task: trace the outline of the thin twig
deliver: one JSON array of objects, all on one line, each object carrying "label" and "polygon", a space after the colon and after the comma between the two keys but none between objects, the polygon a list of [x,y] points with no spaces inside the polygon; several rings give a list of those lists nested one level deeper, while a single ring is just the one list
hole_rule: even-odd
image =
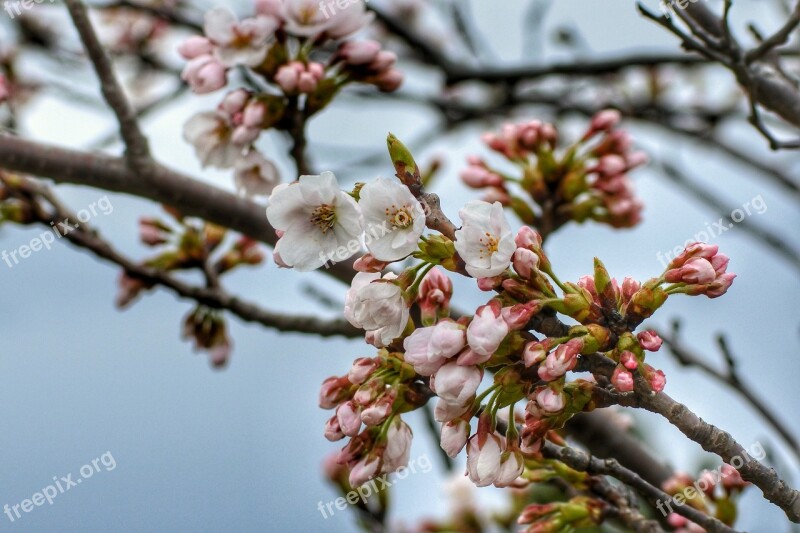
[{"label": "thin twig", "polygon": [[111,62],[103,48],[91,24],[86,7],[80,0],[65,0],[69,12],[99,79],[103,96],[116,115],[119,124],[120,134],[126,146],[126,155],[130,164],[136,168],[141,168],[151,162],[148,141],[140,129],[135,111],[126,96],[122,87],[115,76]]},{"label": "thin twig", "polygon": [[727,385],[741,395],[767,422],[781,437],[788,446],[792,454],[800,461],[800,443],[762,400],[758,398],[748,385],[741,378],[738,372],[735,360],[723,335],[719,335],[717,340],[726,363],[727,372],[722,372],[709,365],[681,342],[678,335],[679,323],[674,321],[671,335],[660,333],[665,345],[678,362],[683,366],[697,368],[718,381]]}]

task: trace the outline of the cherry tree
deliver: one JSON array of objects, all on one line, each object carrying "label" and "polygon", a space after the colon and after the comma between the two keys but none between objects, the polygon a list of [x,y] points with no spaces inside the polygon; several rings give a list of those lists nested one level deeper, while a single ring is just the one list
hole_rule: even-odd
[{"label": "cherry tree", "polygon": [[[670,31],[684,50],[542,64],[499,65],[467,2],[263,0],[202,10],[183,0],[160,2],[121,0],[96,5],[64,0],[65,6],[9,7],[11,38],[3,42],[0,85],[4,129],[0,139],[0,221],[55,229],[58,236],[120,270],[116,304],[124,310],[160,287],[193,304],[176,329],[217,368],[225,367],[235,350],[226,322],[233,318],[281,332],[363,339],[366,356],[342,362],[342,372],[321,384],[319,406],[332,412],[324,428],[308,428],[308,436],[339,443],[323,473],[344,496],[372,480],[407,468],[412,439],[434,438],[447,468],[466,462],[466,478],[477,487],[500,487],[511,504],[505,513],[489,515],[479,501],[457,507],[449,517],[411,526],[420,531],[567,531],[596,526],[638,531],[735,531],[741,494],[753,491],[781,510],[789,522],[800,523],[800,494],[772,464],[665,392],[680,373],[667,375],[659,368],[668,355],[737,391],[798,461],[800,445],[789,429],[740,375],[726,336],[718,339],[726,370],[708,364],[673,331],[655,327],[651,319],[668,301],[687,297],[733,299],[735,259],[710,242],[690,242],[642,280],[608,270],[599,256],[579,279],[564,278],[565,265],[552,259],[547,247],[565,227],[594,224],[614,228],[625,243],[625,230],[639,225],[648,201],[635,192],[632,179],[645,168],[654,168],[717,213],[726,209],[676,162],[649,154],[627,125],[644,122],[660,135],[681,136],[747,170],[796,201],[799,189],[786,160],[796,154],[800,115],[795,36],[800,20],[800,2],[782,5],[785,16],[777,28],[740,28],[733,22],[734,2],[669,1],[636,7],[651,31]],[[44,84],[22,66],[33,51],[55,62],[90,65],[117,131],[101,152],[48,145],[22,132],[26,105],[36,93],[55,87],[66,98],[85,98],[67,78]],[[322,161],[308,135],[312,121],[340,101],[413,105],[440,118],[441,127],[415,140],[388,134],[381,152],[362,151],[360,162]],[[349,287],[338,318],[293,314],[230,292],[223,282],[242,268],[260,266],[268,280],[268,264],[295,271],[296,277],[327,276]],[[145,259],[130,257],[58,198],[62,183],[144,198],[163,206],[164,216],[139,219],[139,237],[153,252]],[[142,120],[161,109],[210,93],[217,103],[194,114],[183,126],[183,142],[191,145],[202,167],[228,172],[231,187],[216,187],[154,158]],[[723,463],[719,470],[681,473],[654,457],[648,441],[629,432],[620,408],[650,411]],[[418,156],[432,140],[484,120],[483,150],[464,161],[426,160]],[[762,251],[798,271],[800,255],[784,237],[749,221],[740,225]],[[460,166],[461,182],[474,191],[474,198],[450,212],[436,193],[443,163]],[[392,528],[384,497],[358,502],[359,525],[372,532]],[[541,37],[547,2],[531,1],[525,23],[532,38]],[[750,140],[774,151],[765,158],[730,141],[725,132],[745,127]],[[706,71],[725,78],[727,99],[715,102],[701,78]],[[692,104],[684,107],[670,91],[670,75],[685,77]],[[417,79],[434,78],[435,89],[406,88]],[[411,412],[421,412],[430,424],[411,428]],[[581,36],[566,28],[559,37],[569,46]],[[358,166],[379,169],[382,177],[367,179]],[[285,141],[286,150],[265,143],[268,134]],[[125,150],[117,155],[107,148],[118,136]],[[647,83],[631,82],[631,70]]]}]

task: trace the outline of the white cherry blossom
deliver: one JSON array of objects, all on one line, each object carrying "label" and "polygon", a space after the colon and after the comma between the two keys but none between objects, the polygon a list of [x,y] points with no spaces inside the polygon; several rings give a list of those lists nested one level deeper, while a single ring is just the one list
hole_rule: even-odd
[{"label": "white cherry blossom", "polygon": [[347,36],[363,28],[373,20],[374,14],[366,11],[365,5],[361,2],[352,3],[343,9],[336,9],[334,13],[326,3],[320,4],[319,0],[284,0],[283,18],[285,22],[286,31],[294,35],[305,37],[319,36],[324,35],[332,39],[339,39]]},{"label": "white cherry blossom", "polygon": [[380,178],[362,187],[359,202],[364,217],[367,234],[366,246],[375,258],[382,261],[394,261],[404,258],[416,250],[419,239],[425,228],[425,214],[421,205],[406,187],[395,180]]},{"label": "white cherry blossom", "polygon": [[466,264],[466,269],[469,274],[476,278],[492,277],[501,274],[510,264],[512,256],[516,248],[513,235],[504,215],[502,206],[498,201],[492,204],[476,200],[468,203],[458,212],[463,222],[462,228],[455,233],[456,238],[455,247],[457,251]]},{"label": "white cherry blossom", "polygon": [[382,279],[379,273],[365,273],[359,272],[354,276],[351,287],[347,294],[344,313],[347,320],[354,326],[362,329],[373,334],[382,346],[388,345],[403,333],[409,318],[409,309],[404,299],[401,287],[392,281],[398,277],[391,273],[386,274]]},{"label": "white cherry blossom", "polygon": [[238,193],[244,197],[265,196],[270,195],[273,190],[280,181],[279,171],[273,162],[267,159],[258,150],[252,150],[236,161],[235,166],[234,182]]},{"label": "white cherry blossom", "polygon": [[232,67],[240,64],[250,66],[257,66],[265,59],[268,49],[268,44],[279,24],[277,20],[271,17],[261,16],[245,19],[240,22],[232,11],[225,7],[218,7],[205,14],[204,29],[205,34],[214,46],[214,52],[218,59],[227,67]]},{"label": "white cherry blossom", "polygon": [[266,213],[269,221],[276,230],[283,232],[275,248],[283,263],[300,271],[309,271],[323,266],[328,258],[339,253],[347,258],[354,254],[359,248],[350,246],[353,242],[358,243],[361,237],[363,221],[357,203],[350,195],[340,190],[334,174],[329,171],[321,174],[301,176],[297,182],[277,186],[270,197]]},{"label": "white cherry blossom", "polygon": [[232,141],[232,134],[234,130],[234,126],[229,116],[221,111],[209,111],[199,113],[191,117],[184,126],[183,135],[186,140],[193,145],[197,156],[203,167],[229,168],[233,166],[243,151],[243,146],[237,144]]}]

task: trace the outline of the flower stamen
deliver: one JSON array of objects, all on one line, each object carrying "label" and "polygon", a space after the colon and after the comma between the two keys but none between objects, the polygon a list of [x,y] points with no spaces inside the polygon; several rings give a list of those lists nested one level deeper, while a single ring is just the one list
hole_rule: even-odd
[{"label": "flower stamen", "polygon": [[313,211],[310,221],[322,231],[323,235],[334,226],[336,221],[336,212],[334,207],[326,204],[322,204]]}]

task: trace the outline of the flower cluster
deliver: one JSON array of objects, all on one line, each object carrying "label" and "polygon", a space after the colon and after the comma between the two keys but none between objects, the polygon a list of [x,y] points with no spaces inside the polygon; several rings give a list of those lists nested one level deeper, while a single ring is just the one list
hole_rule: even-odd
[{"label": "flower cluster", "polygon": [[[241,236],[229,245],[225,245],[226,229],[210,223],[200,223],[186,218],[180,213],[170,208],[164,208],[174,221],[170,223],[154,217],[142,217],[139,222],[139,234],[141,242],[148,247],[159,249],[159,254],[141,263],[146,268],[167,273],[185,270],[199,270],[210,287],[216,287],[220,277],[241,266],[262,264],[264,256],[255,240],[246,236]],[[214,367],[222,367],[227,363],[232,349],[232,344],[227,334],[224,317],[218,311],[199,305],[185,317],[182,333],[184,339],[193,341],[196,350],[207,351]],[[142,293],[154,287],[152,280],[123,272],[119,279],[119,291],[116,304],[120,308],[125,308],[132,304]]]},{"label": "flower cluster", "polygon": [[[237,190],[246,196],[268,195],[280,180],[275,165],[264,157],[254,145],[261,133],[271,128],[296,133],[312,115],[324,108],[344,86],[353,82],[372,84],[382,91],[394,91],[402,84],[403,74],[394,67],[397,57],[374,41],[340,41],[364,28],[374,17],[359,3],[333,17],[324,18],[316,2],[308,0],[256,0],[254,16],[240,20],[226,7],[215,8],[205,14],[204,36],[191,36],[179,46],[179,52],[188,61],[181,75],[195,93],[211,93],[227,86],[234,67],[244,71],[247,89],[237,89],[225,96],[216,111],[203,112],[191,118],[184,127],[184,137],[194,148],[203,165],[225,169],[234,167]],[[327,51],[331,41],[339,43],[332,53]]]},{"label": "flower cluster", "polygon": [[[347,294],[344,313],[350,323],[365,331],[365,341],[379,349],[376,359],[358,359],[348,376],[325,381],[322,405],[338,410],[325,429],[328,439],[351,438],[339,459],[350,466],[353,484],[399,467],[394,450],[391,435],[397,435],[397,449],[406,450],[411,433],[395,416],[437,397],[434,418],[441,423],[441,448],[453,458],[466,448],[468,477],[478,486],[494,485],[499,487],[525,485],[526,462],[540,459],[541,445],[574,415],[607,403],[608,393],[661,392],[667,382],[663,372],[646,363],[646,353],[659,351],[662,341],[654,331],[635,330],[674,294],[718,296],[726,291],[734,276],[725,272],[729,260],[712,245],[692,244],[660,276],[641,283],[629,277],[618,283],[596,258],[593,275],[562,283],[543,248],[543,236],[527,225],[513,234],[500,202],[470,201],[459,211],[463,226],[446,234],[424,235],[427,218],[416,163],[399,141],[390,135],[389,148],[400,182],[381,178],[349,192],[339,190],[334,175],[302,176],[297,183],[278,186],[271,196],[267,216],[280,235],[275,255],[279,264],[305,270],[319,267],[336,253],[349,258],[365,243],[369,252],[354,263],[358,271]],[[453,283],[440,267],[475,279],[478,288],[493,295],[470,316],[450,317]],[[579,323],[572,328],[557,320],[558,327],[542,330],[539,321],[555,318],[560,313]],[[391,263],[411,257],[420,262],[398,273],[387,270]],[[508,157],[518,157],[531,144],[506,146]],[[571,372],[593,371],[593,379],[568,379]],[[553,143],[553,130],[538,129],[544,143]],[[610,127],[596,118],[592,127],[605,132]],[[606,373],[595,370],[590,361],[603,361]],[[373,236],[367,228],[379,225],[387,231]],[[524,415],[514,409],[520,401],[525,403]],[[412,320],[412,309],[419,309],[419,321]],[[500,410],[508,408],[506,420],[500,420]],[[540,338],[533,333],[538,329],[549,334]],[[480,390],[490,374],[493,383]],[[429,213],[434,221],[444,214]]]},{"label": "flower cluster", "polygon": [[412,435],[411,429],[400,417],[401,413],[413,410],[425,404],[428,398],[424,391],[414,380],[414,371],[402,358],[402,354],[383,349],[373,358],[360,358],[355,361],[347,375],[329,378],[323,383],[319,399],[320,406],[325,409],[335,409],[335,413],[326,424],[324,434],[329,441],[337,441],[347,437],[351,438],[335,459],[338,464],[346,466],[349,472],[349,484],[355,487],[379,475],[394,472],[407,465]]},{"label": "flower cluster", "polygon": [[[357,359],[346,376],[328,378],[323,385],[319,404],[336,412],[326,425],[325,436],[331,441],[350,438],[336,458],[349,471],[349,483],[354,486],[405,466],[412,433],[399,415],[420,408],[435,397],[434,419],[441,424],[440,447],[453,458],[466,449],[468,478],[477,486],[527,487],[545,470],[541,451],[546,440],[559,439],[558,431],[576,414],[619,402],[624,394],[659,393],[666,385],[665,374],[646,363],[647,353],[657,352],[663,342],[655,331],[636,329],[674,294],[719,296],[728,289],[735,275],[726,272],[728,259],[713,246],[693,243],[658,277],[642,282],[626,277],[621,283],[610,276],[600,259],[595,259],[593,274],[572,282],[559,279],[543,246],[543,235],[526,224],[514,232],[506,219],[502,202],[470,201],[459,212],[461,227],[453,226],[423,188],[419,169],[408,150],[391,134],[387,142],[398,180],[380,178],[346,192],[340,189],[333,173],[301,176],[296,183],[278,185],[268,200],[267,217],[279,235],[274,258],[279,265],[304,270],[319,268],[329,261],[348,259],[366,247],[367,253],[353,263],[357,273],[346,296],[344,315],[352,325],[365,331],[365,341],[377,349],[377,356]],[[586,494],[563,503],[527,508],[520,520],[531,531],[540,531],[543,524],[592,525],[601,519],[602,503]],[[529,125],[510,128],[504,138],[493,138],[489,144],[512,160],[526,161],[533,152],[539,156],[554,148],[557,139],[555,127]],[[445,270],[474,279],[479,290],[491,294],[471,315],[451,316],[453,284]],[[600,179],[619,177],[641,157],[630,155],[626,167],[611,168],[613,158],[587,164],[575,149],[569,160],[582,158],[583,183],[589,173]],[[602,114],[595,118],[583,142],[602,132],[605,136],[592,153],[609,153],[616,115]],[[404,270],[392,271],[392,263],[413,260]],[[570,327],[558,319],[559,313],[578,323]],[[591,379],[576,379],[574,373],[591,372]]]},{"label": "flower cluster", "polygon": [[[395,181],[380,178],[349,193],[340,190],[335,176],[329,171],[317,176],[301,176],[297,182],[279,185],[270,196],[266,213],[269,221],[281,236],[275,249],[276,263],[302,271],[314,270],[328,263],[346,260],[359,251],[363,239],[370,255],[362,259],[362,264],[369,270],[367,263],[379,262],[382,270],[386,263],[403,259],[416,251],[425,226],[425,209],[407,188]],[[347,317],[360,328],[363,322],[367,331],[376,331],[384,327],[401,332],[406,325],[397,321],[398,317],[387,315],[385,306],[381,309],[365,309],[362,320],[352,314]],[[369,294],[377,289],[369,288],[364,296],[360,297],[363,301],[399,300],[399,289],[391,279],[384,279],[382,297],[375,298]],[[355,298],[364,280],[372,281],[374,276],[364,271],[357,276],[349,297]]]},{"label": "flower cluster", "polygon": [[[627,173],[646,162],[643,152],[631,152],[631,137],[624,131],[615,129],[620,119],[618,111],[608,110],[597,114],[584,134],[578,141],[558,151],[559,133],[554,125],[535,120],[518,124],[505,124],[499,134],[491,133],[484,134],[484,142],[492,150],[501,155],[518,169],[519,175],[511,175],[491,166],[481,157],[471,156],[468,161],[469,165],[461,174],[463,181],[470,187],[487,190],[486,198],[512,208],[524,223],[536,226],[546,235],[571,220],[582,222],[591,219],[619,228],[635,226],[640,220],[642,205],[635,195]],[[517,195],[510,186],[514,182],[524,195]]]}]

